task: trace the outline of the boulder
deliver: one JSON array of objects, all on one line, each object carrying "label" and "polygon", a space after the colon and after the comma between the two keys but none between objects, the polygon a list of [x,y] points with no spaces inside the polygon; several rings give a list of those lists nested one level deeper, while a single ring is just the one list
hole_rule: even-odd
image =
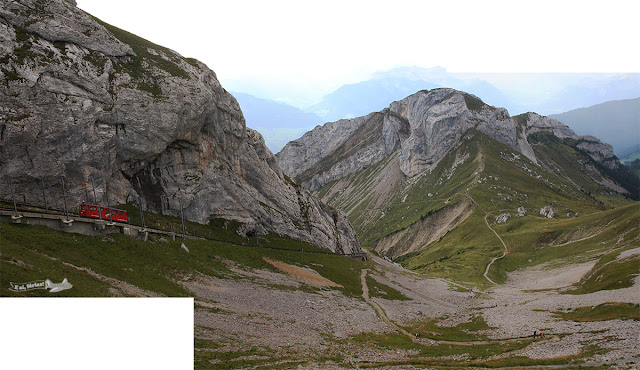
[{"label": "boulder", "polygon": [[547,218],[554,218],[558,216],[558,211],[554,209],[549,205],[546,205],[546,206],[540,209],[540,215]]},{"label": "boulder", "polygon": [[520,206],[517,210],[517,216],[519,217],[523,217],[527,215],[527,213],[526,209],[522,206]]},{"label": "boulder", "polygon": [[495,222],[497,224],[502,224],[506,223],[511,216],[510,213],[503,213],[496,217]]}]

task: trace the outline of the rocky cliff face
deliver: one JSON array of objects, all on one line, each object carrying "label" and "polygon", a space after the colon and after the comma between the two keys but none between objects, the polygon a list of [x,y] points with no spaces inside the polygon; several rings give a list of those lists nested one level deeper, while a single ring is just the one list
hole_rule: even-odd
[{"label": "rocky cliff face", "polygon": [[619,160],[615,157],[612,146],[606,143],[601,142],[598,138],[589,135],[583,136],[577,134],[567,126],[560,122],[554,119],[529,112],[518,116],[517,120],[523,123],[524,136],[539,132],[549,132],[561,139],[569,138],[576,141],[576,147],[584,151],[596,161],[602,163],[608,167],[613,169],[620,166]]},{"label": "rocky cliff face", "polygon": [[10,198],[9,179],[15,183],[19,199],[39,201],[42,181],[47,189],[49,201],[60,207],[62,203],[61,177],[65,175],[68,186],[68,203],[75,206],[93,192],[90,179],[94,179],[98,196],[104,204],[107,189],[111,203],[137,202],[140,198],[149,210],[176,215],[182,204],[187,218],[204,223],[213,218],[233,219],[243,223],[242,233],[264,233],[270,231],[305,240],[329,250],[348,253],[360,250],[358,239],[344,215],[323,204],[285,176],[259,134],[247,128],[236,100],[222,88],[213,72],[203,64],[94,19],[65,0],[47,1],[22,0],[1,3],[0,15],[0,175],[6,182],[0,189],[0,197]]},{"label": "rocky cliff face", "polygon": [[[342,120],[319,127],[290,143],[276,155],[280,164],[286,172],[314,191],[327,183],[363,169],[398,150],[402,172],[407,176],[412,177],[433,167],[460,139],[465,132],[473,127],[513,147],[519,144],[515,128],[506,110],[487,106],[474,96],[451,89],[436,89],[429,91],[421,91],[400,101],[394,102],[386,110],[350,120]],[[370,138],[355,145],[355,137],[367,134]]]},{"label": "rocky cliff face", "polygon": [[436,89],[429,91],[421,91],[402,100],[392,103],[386,110],[350,120],[343,120],[317,127],[297,140],[291,142],[276,155],[279,163],[286,172],[311,190],[316,190],[328,183],[368,167],[397,150],[399,154],[399,164],[403,174],[411,177],[432,169],[444,155],[457,145],[466,131],[474,128],[520,152],[534,162],[538,163],[534,149],[526,138],[530,134],[543,131],[551,133],[560,139],[569,138],[578,141],[578,147],[588,153],[595,160],[613,168],[619,165],[610,145],[602,143],[596,138],[578,135],[565,125],[557,121],[531,113],[512,118],[505,109],[488,106],[475,96],[451,89]]}]

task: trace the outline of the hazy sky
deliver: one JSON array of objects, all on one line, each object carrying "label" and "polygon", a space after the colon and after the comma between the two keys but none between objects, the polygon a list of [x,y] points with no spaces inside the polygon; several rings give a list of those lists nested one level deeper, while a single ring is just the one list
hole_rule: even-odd
[{"label": "hazy sky", "polygon": [[271,1],[226,0],[222,1],[188,0],[76,0],[80,8],[107,22],[177,51],[184,56],[198,58],[214,70],[221,81],[276,82],[294,89],[316,88],[323,91],[367,78],[370,73],[399,66],[444,67],[451,72],[639,72],[640,68],[637,44],[639,7],[636,1],[477,1],[372,1]]}]

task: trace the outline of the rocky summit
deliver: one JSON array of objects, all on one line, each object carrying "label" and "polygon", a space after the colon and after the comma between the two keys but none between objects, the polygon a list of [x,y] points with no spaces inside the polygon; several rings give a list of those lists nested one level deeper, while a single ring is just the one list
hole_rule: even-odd
[{"label": "rocky summit", "polygon": [[203,223],[218,218],[240,221],[240,234],[261,234],[272,232],[308,241],[331,251],[349,253],[360,250],[358,239],[344,215],[325,205],[286,177],[258,132],[248,129],[238,103],[219,83],[214,72],[201,63],[102,22],[78,9],[73,2],[62,0],[47,1],[22,0],[1,3],[0,16],[0,176],[5,183],[0,189],[0,197],[11,198],[9,182],[13,183],[19,200],[37,203],[41,198],[43,184],[47,190],[49,203],[61,208],[63,200],[62,177],[66,179],[68,204],[76,206],[94,192],[104,205],[108,191],[111,204],[141,201],[145,209],[176,216],[182,206],[186,218]]},{"label": "rocky summit", "polygon": [[[537,132],[549,132],[560,139],[569,138],[579,141],[579,148],[585,150],[594,159],[610,168],[617,168],[620,164],[609,145],[592,136],[579,136],[565,125],[555,120],[531,112],[512,118],[506,109],[489,106],[474,95],[448,88],[424,90],[391,104],[384,110],[361,117],[336,121],[317,127],[300,138],[287,144],[276,156],[280,165],[286,172],[311,190],[316,190],[328,183],[364,169],[398,151],[400,169],[405,176],[411,177],[432,169],[453,148],[458,146],[465,132],[474,128],[519,152],[537,164],[536,155],[527,136]],[[611,188],[623,193],[628,192],[612,183]]]}]

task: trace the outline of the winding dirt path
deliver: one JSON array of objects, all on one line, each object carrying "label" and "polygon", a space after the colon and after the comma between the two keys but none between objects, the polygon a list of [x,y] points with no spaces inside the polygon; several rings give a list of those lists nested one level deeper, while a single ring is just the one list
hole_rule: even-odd
[{"label": "winding dirt path", "polygon": [[370,305],[372,306],[382,321],[392,327],[397,331],[410,338],[415,341],[413,335],[404,329],[400,327],[395,323],[391,320],[388,317],[383,309],[369,297],[369,291],[368,286],[366,282],[366,277],[369,269],[363,269],[361,272],[361,281],[363,294],[362,295],[363,299]]},{"label": "winding dirt path", "polygon": [[[398,325],[389,318],[383,308],[370,298],[368,285],[366,282],[366,278],[368,273],[368,269],[363,269],[361,272],[362,296],[365,301],[374,308],[379,318],[395,330],[411,339],[414,343],[427,346],[432,345],[445,344],[466,346],[483,345],[499,343],[506,343],[522,341],[530,337],[523,337],[499,339],[482,340],[472,341],[456,341],[440,340],[417,337]],[[530,348],[543,342],[544,340],[534,342],[522,349],[517,350],[518,352],[530,349]],[[558,340],[559,336],[557,335],[548,335],[546,339],[553,339]]]},{"label": "winding dirt path", "polygon": [[502,244],[504,248],[504,251],[502,255],[494,258],[489,262],[487,266],[483,275],[488,281],[495,285],[497,285],[488,275],[490,268],[494,262],[505,257],[507,254],[508,250],[506,245],[502,238],[500,236],[490,225],[487,218],[488,218],[489,214],[489,213],[484,212],[486,213],[484,220],[487,226],[498,238]]},{"label": "winding dirt path", "polygon": [[[488,275],[489,271],[491,267],[494,262],[505,257],[508,253],[508,249],[505,243],[501,237],[490,225],[488,221],[488,217],[490,214],[483,210],[485,212],[485,216],[484,220],[487,226],[498,238],[502,244],[504,248],[503,254],[499,256],[492,259],[488,264],[483,275],[488,281],[495,285],[497,285]],[[557,247],[564,246],[586,240],[590,239],[600,234],[608,228],[608,226],[614,221],[611,221],[606,225],[599,231],[589,236],[580,239],[569,241],[561,244],[550,246],[553,247]],[[474,199],[469,196],[473,202],[477,204]],[[502,212],[503,210],[498,211]]]},{"label": "winding dirt path", "polygon": [[600,234],[606,230],[613,221],[611,221],[606,225],[599,231],[594,234],[591,235],[580,239],[574,240],[569,241],[564,243],[555,245],[551,245],[550,247],[556,247],[565,246],[574,243],[590,239]]},{"label": "winding dirt path", "polygon": [[484,220],[487,226],[498,238],[503,246],[504,250],[503,255],[493,258],[488,264],[483,275],[491,284],[497,285],[497,283],[492,280],[488,275],[490,269],[493,263],[498,260],[504,258],[507,254],[508,250],[506,244],[500,236],[489,224],[488,219],[489,213],[484,210],[471,196],[467,191],[467,195],[471,201],[477,205],[479,209],[481,209],[485,214]]}]

